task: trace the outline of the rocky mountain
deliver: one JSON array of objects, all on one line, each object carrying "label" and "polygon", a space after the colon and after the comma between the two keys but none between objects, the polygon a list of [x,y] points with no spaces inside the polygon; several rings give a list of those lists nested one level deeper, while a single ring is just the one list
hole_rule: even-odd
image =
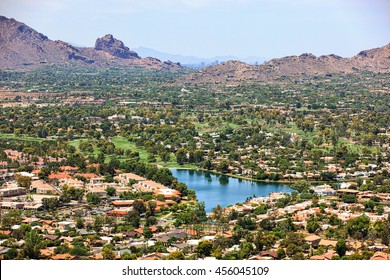
[{"label": "rocky mountain", "polygon": [[335,73],[357,73],[361,71],[367,71],[379,73],[390,73],[390,44],[383,47],[363,51],[356,55],[350,58],[343,58],[334,54],[321,56],[317,57],[312,54],[303,54],[299,56],[290,56],[271,60],[264,64],[257,66],[250,65],[237,61],[230,61],[214,66],[204,68],[198,72],[192,73],[181,78],[179,83],[199,84],[206,83],[215,83],[238,84],[244,82],[258,81],[259,82],[267,82],[274,81],[285,76],[299,78],[318,75],[325,75]]},{"label": "rocky mountain", "polygon": [[12,69],[33,68],[48,64],[51,65],[84,65],[101,67],[120,66],[134,66],[153,69],[181,69],[180,64],[169,62],[163,62],[155,58],[140,58],[136,52],[132,51],[124,45],[122,41],[116,39],[110,34],[96,40],[95,48],[84,48],[72,46],[71,44],[58,40],[54,41],[26,25],[13,19],[0,16],[0,69]]},{"label": "rocky mountain", "polygon": [[357,68],[368,71],[377,72],[382,72],[386,73],[390,72],[390,44],[383,47],[362,51],[351,59],[353,63]]},{"label": "rocky mountain", "polygon": [[116,57],[127,59],[130,58],[140,58],[136,52],[128,50],[130,49],[124,45],[122,41],[116,39],[110,34],[108,34],[103,37],[96,40],[95,46],[95,50],[101,50],[106,52]]},{"label": "rocky mountain", "polygon": [[[148,57],[142,58],[135,52],[126,47],[123,42],[109,34],[97,39],[94,47],[77,47],[59,40],[54,41],[21,22],[0,16],[0,69],[18,69],[38,67],[44,65],[79,65],[100,67],[123,66],[133,66],[154,69],[181,69],[180,63],[164,62],[156,58]],[[229,61],[216,65],[204,68],[199,71],[183,76],[177,83],[216,83],[237,84],[249,81],[268,82],[277,80],[284,76],[293,77],[300,77],[338,73],[352,73],[362,71],[380,72],[385,73],[390,72],[390,44],[383,47],[363,51],[350,58],[343,58],[334,54],[317,57],[311,54],[305,54],[274,59],[258,66],[254,66],[238,61]]]}]

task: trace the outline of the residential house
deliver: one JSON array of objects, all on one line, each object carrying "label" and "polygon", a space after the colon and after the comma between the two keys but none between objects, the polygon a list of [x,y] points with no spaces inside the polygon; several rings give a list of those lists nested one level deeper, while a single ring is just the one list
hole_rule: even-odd
[{"label": "residential house", "polygon": [[329,250],[329,251],[323,254],[319,255],[317,255],[310,257],[310,260],[332,260],[333,257],[337,255],[337,253],[333,250]]},{"label": "residential house", "polygon": [[331,247],[335,248],[336,244],[337,244],[337,240],[321,239],[319,243],[319,246]]},{"label": "residential house", "polygon": [[80,180],[72,178],[62,178],[64,179],[59,179],[59,186],[63,187],[61,186],[68,185],[66,186],[76,188],[80,189],[84,188],[84,182]]},{"label": "residential house", "polygon": [[321,240],[321,237],[316,235],[310,234],[312,235],[309,235],[304,238],[306,242],[308,242],[311,246],[316,247],[318,246]]},{"label": "residential house", "polygon": [[56,188],[47,183],[42,180],[36,180],[31,183],[31,189],[35,190],[37,194],[42,194],[46,195],[59,194],[59,190]]},{"label": "residential house", "polygon": [[0,197],[11,197],[23,195],[26,195],[26,188],[20,187],[17,186],[17,183],[15,187],[15,185],[11,185],[10,187],[1,188],[0,191]]},{"label": "residential house", "polygon": [[369,259],[372,260],[390,260],[390,254],[382,252],[375,252],[373,256]]},{"label": "residential house", "polygon": [[326,196],[335,194],[336,192],[330,185],[324,184],[326,185],[322,185],[313,187],[310,188],[314,191],[314,193],[320,196]]},{"label": "residential house", "polygon": [[73,178],[67,173],[53,173],[48,176],[49,180],[58,180],[65,179],[69,178],[67,179]]},{"label": "residential house", "polygon": [[358,196],[356,195],[360,192],[358,190],[348,189],[340,189],[335,192],[341,197],[347,195],[351,195]]}]

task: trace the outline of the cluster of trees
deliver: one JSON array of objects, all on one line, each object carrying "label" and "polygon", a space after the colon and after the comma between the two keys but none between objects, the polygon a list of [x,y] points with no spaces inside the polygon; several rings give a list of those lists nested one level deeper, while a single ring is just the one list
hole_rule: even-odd
[{"label": "cluster of trees", "polygon": [[[0,131],[4,133],[14,133],[17,139],[23,135],[37,136],[44,130],[46,135],[60,137],[57,141],[40,141],[37,146],[17,142],[0,145],[0,147],[13,147],[32,156],[49,154],[57,158],[66,157],[69,165],[77,165],[84,170],[86,158],[76,152],[76,149],[65,141],[77,137],[89,138],[78,143],[80,151],[89,156],[89,161],[102,163],[102,169],[109,168],[98,172],[104,175],[113,175],[111,166],[104,166],[104,155],[117,158],[138,158],[139,153],[117,147],[108,138],[120,135],[147,151],[147,159],[150,163],[175,161],[180,165],[188,163],[210,170],[214,169],[223,173],[229,172],[228,166],[233,166],[235,173],[241,174],[243,169],[252,169],[253,179],[264,180],[279,180],[287,173],[324,170],[325,162],[320,158],[331,155],[344,168],[356,168],[358,160],[380,164],[387,159],[386,150],[372,145],[382,145],[388,143],[388,138],[381,134],[389,121],[388,114],[382,114],[375,110],[365,110],[358,108],[352,111],[336,110],[307,110],[302,100],[296,100],[298,94],[288,95],[295,104],[300,103],[299,110],[290,108],[289,103],[283,106],[291,111],[276,109],[270,103],[268,108],[247,106],[232,110],[234,102],[228,101],[228,109],[209,110],[204,107],[195,108],[177,107],[173,103],[161,109],[149,106],[119,107],[108,104],[97,106],[60,106],[39,108],[39,114],[32,113],[38,109],[34,106],[23,108],[7,108],[2,117],[12,119],[0,121]],[[305,96],[312,97],[312,92],[306,88],[313,86],[330,91],[329,85],[320,79],[312,83],[288,85],[293,89],[282,89],[282,92],[300,92]],[[269,97],[278,98],[282,96],[280,85],[265,85],[261,93]],[[229,93],[239,94],[244,88],[250,95],[256,95],[259,85],[250,85],[225,90]],[[345,89],[356,85],[342,83],[343,77],[336,76],[337,84],[333,86],[342,88],[343,96],[349,96],[350,89]],[[332,181],[336,178],[334,172],[322,172],[317,180]],[[122,114],[126,117],[113,122],[108,120],[109,115]],[[263,161],[274,171],[268,173],[258,164]],[[306,166],[303,160],[310,160],[314,163]],[[117,97],[114,91],[109,94],[115,101]],[[279,156],[274,158],[268,151]],[[169,96],[171,90],[164,88]],[[27,124],[31,123],[32,128],[26,128]],[[101,153],[94,159],[96,151]],[[320,98],[330,99],[321,94]],[[216,161],[222,156],[223,161]],[[195,89],[204,92],[202,88]],[[79,95],[85,97],[88,93]]]}]

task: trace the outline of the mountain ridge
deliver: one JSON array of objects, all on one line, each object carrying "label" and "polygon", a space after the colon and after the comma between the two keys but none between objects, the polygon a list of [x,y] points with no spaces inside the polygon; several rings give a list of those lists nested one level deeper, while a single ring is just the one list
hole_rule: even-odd
[{"label": "mountain ridge", "polygon": [[264,64],[258,66],[254,66],[238,61],[229,61],[217,65],[204,68],[195,73],[191,73],[179,79],[178,83],[191,84],[199,84],[212,83],[219,84],[223,83],[235,85],[244,82],[269,82],[277,80],[285,76],[300,78],[309,76],[322,75],[329,75],[337,73],[357,73],[363,71],[367,71],[377,73],[390,73],[390,43],[382,47],[362,51],[350,58],[345,58],[333,54],[317,56],[309,53],[305,53],[298,56],[290,56],[272,59]]},{"label": "mountain ridge", "polygon": [[[46,65],[75,65],[97,67],[107,67],[124,66],[139,67],[158,70],[163,69],[177,70],[182,68],[181,64],[169,61],[163,62],[157,58],[149,57],[141,58],[136,52],[125,46],[123,42],[117,39],[113,35],[109,34],[97,39],[94,47],[77,47],[60,40],[51,40],[46,36],[23,23],[0,15],[0,69],[17,69],[34,68]],[[382,47],[362,51],[350,58],[344,58],[333,54],[318,56],[308,53],[280,58],[274,58],[263,64],[256,66],[239,61],[229,61],[203,68],[199,71],[188,74],[180,78],[177,82],[186,84],[209,83],[216,83],[237,84],[250,81],[265,82],[275,81],[285,76],[300,77],[338,73],[357,73],[361,71],[384,73],[390,72],[390,44]]]},{"label": "mountain ridge", "polygon": [[109,34],[97,39],[94,47],[76,47],[70,44],[60,40],[51,40],[46,36],[23,23],[11,18],[0,16],[0,69],[16,69],[33,68],[45,65],[77,65],[103,67],[120,66],[131,66],[152,69],[178,69],[182,68],[179,63],[167,62],[163,62],[158,59],[149,57],[145,58],[140,58],[136,52],[132,51],[119,40]]}]

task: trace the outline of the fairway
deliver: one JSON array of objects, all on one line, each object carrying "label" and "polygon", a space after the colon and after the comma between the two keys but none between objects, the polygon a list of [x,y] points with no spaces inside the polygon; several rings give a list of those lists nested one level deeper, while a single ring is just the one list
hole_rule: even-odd
[{"label": "fairway", "polygon": [[146,162],[147,161],[148,153],[145,149],[137,147],[134,142],[129,142],[125,137],[117,136],[119,137],[115,137],[112,139],[112,143],[114,143],[117,148],[121,148],[125,150],[130,150],[138,152],[141,160]]},{"label": "fairway", "polygon": [[45,140],[54,140],[52,139],[48,139],[35,137],[23,136],[16,136],[13,134],[7,134],[1,133],[0,135],[0,139],[6,139],[15,140],[24,141],[37,142],[41,142]]}]

